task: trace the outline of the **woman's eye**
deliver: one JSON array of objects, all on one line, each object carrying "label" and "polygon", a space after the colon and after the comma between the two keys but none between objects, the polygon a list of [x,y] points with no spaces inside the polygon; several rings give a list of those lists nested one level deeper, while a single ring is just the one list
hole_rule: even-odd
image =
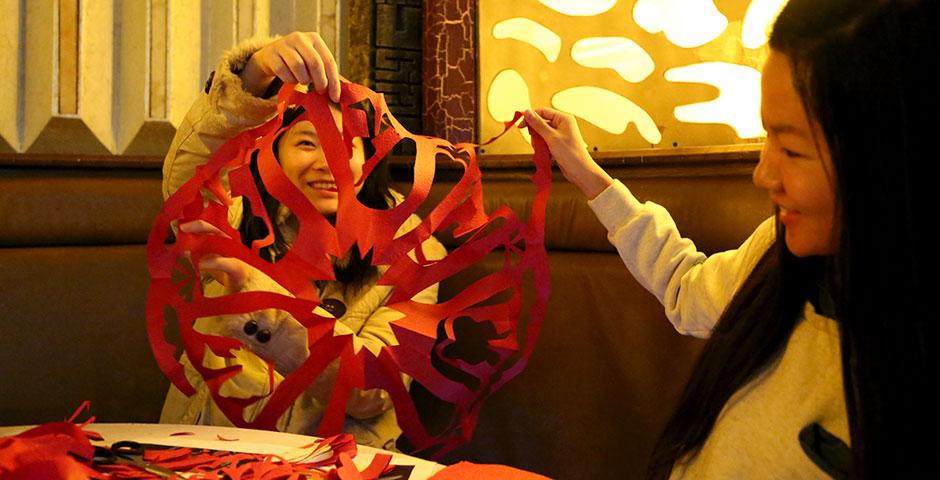
[{"label": "woman's eye", "polygon": [[297,145],[309,148],[314,148],[318,147],[318,144],[314,142],[307,140],[303,140],[305,141],[302,141]]},{"label": "woman's eye", "polygon": [[795,158],[802,157],[802,154],[801,154],[797,152],[786,148],[782,148],[782,151],[786,157],[791,158]]}]

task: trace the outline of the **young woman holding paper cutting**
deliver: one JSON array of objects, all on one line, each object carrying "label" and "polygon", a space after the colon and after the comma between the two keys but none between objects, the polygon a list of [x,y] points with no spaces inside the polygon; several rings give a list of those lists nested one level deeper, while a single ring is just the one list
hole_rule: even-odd
[{"label": "young woman holding paper cutting", "polygon": [[526,113],[526,122],[545,138],[565,177],[583,191],[632,274],[663,302],[669,319],[681,333],[710,337],[677,407],[654,449],[649,477],[724,478],[920,478],[936,468],[940,367],[937,314],[933,299],[940,287],[928,250],[933,243],[922,221],[935,217],[935,178],[927,169],[937,156],[933,130],[940,107],[940,92],[927,72],[938,72],[940,3],[927,0],[791,0],[778,18],[770,39],[771,53],[762,73],[762,117],[768,136],[752,179],[756,186],[767,191],[776,208],[776,216],[762,223],[739,249],[707,257],[680,236],[668,212],[656,204],[639,202],[622,183],[611,178],[588,156],[574,117],[548,108]]},{"label": "young woman holding paper cutting", "polygon": [[[205,164],[217,148],[243,131],[260,125],[276,114],[276,90],[271,83],[308,84],[337,102],[340,94],[340,78],[332,55],[317,34],[296,32],[282,38],[245,41],[226,54],[207,85],[206,91],[191,108],[176,134],[164,166],[163,194],[168,197],[193,176],[196,167]],[[333,263],[337,281],[319,281],[321,306],[338,319],[337,334],[353,334],[355,349],[366,348],[377,354],[382,347],[396,342],[388,322],[402,315],[384,306],[391,288],[375,285],[380,272],[354,248],[349,257]],[[256,312],[245,315],[200,319],[196,329],[237,338],[252,351],[274,363],[279,377],[296,369],[309,354],[305,328],[287,314]],[[314,126],[308,121],[300,121],[280,136],[275,145],[276,155],[287,176],[321,214],[329,218],[337,212],[337,192]],[[400,432],[387,393],[379,390],[362,391],[354,389],[348,401],[344,430],[355,435],[358,444],[391,449]],[[231,425],[222,412],[215,406],[201,377],[184,358],[188,379],[197,389],[197,394],[189,398],[171,385],[161,417],[163,423],[192,423]],[[237,259],[218,257],[201,261],[200,268],[212,272],[214,279],[204,287],[208,297],[244,290],[287,292],[270,278]],[[278,421],[279,430],[307,434],[315,433],[337,372],[334,362]],[[243,371],[225,384],[230,396],[262,395],[269,390],[267,365],[255,356],[243,355],[237,360]],[[277,226],[274,245],[261,250],[271,262],[283,255],[295,236],[300,221],[264,191],[262,202]],[[372,208],[385,209],[402,200],[391,188],[387,162],[381,162],[357,191],[358,200]],[[265,237],[267,232],[251,219],[250,206],[237,197],[229,211],[229,222],[241,232],[243,242]],[[355,180],[361,177],[364,160],[371,155],[370,146],[355,138],[350,166]],[[421,246],[427,259],[437,259],[446,255],[442,245],[431,237]],[[196,221],[179,226],[183,231],[212,235],[221,233],[206,222]],[[420,292],[413,300],[423,303],[436,303],[437,285]],[[420,219],[412,216],[402,227],[403,232],[415,227]],[[284,118],[285,125],[297,117],[300,111],[289,109]],[[245,411],[253,416],[260,407],[259,402]],[[337,108],[332,109],[338,127],[342,120]],[[215,362],[227,362],[215,356]]]}]

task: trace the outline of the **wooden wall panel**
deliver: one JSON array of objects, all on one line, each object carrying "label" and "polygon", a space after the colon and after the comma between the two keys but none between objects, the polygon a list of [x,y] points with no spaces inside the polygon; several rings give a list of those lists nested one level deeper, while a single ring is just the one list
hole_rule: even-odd
[{"label": "wooden wall panel", "polygon": [[24,46],[21,37],[20,18],[21,20],[20,2],[12,1],[0,2],[0,53],[0,71],[7,72],[0,77],[0,152],[9,153],[20,149],[20,132],[18,128],[18,105],[21,94],[19,78],[21,72],[19,59]]},{"label": "wooden wall panel", "polygon": [[112,76],[107,73],[112,70],[113,24],[113,5],[111,1],[39,0],[26,3],[26,62],[24,98],[24,144],[26,153],[41,154],[68,154],[76,151],[87,154],[104,155],[114,152],[114,136],[112,118]]},{"label": "wooden wall panel", "polygon": [[58,114],[78,114],[78,70],[79,48],[79,0],[60,0],[58,11],[58,37],[57,41],[58,47],[57,57],[58,65],[57,77],[58,83]]},{"label": "wooden wall panel", "polygon": [[320,31],[338,57],[342,57],[340,39],[345,37],[339,0],[44,0],[0,1],[0,51],[9,52],[0,57],[0,70],[7,72],[0,85],[0,165],[61,164],[104,165],[120,164],[122,158],[135,165],[158,165],[179,125],[223,53],[239,41],[255,36],[289,33],[294,30]]}]

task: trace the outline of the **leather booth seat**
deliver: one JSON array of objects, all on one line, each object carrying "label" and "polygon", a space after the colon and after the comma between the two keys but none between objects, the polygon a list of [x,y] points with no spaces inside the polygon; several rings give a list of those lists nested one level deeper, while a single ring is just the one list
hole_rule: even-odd
[{"label": "leather booth seat", "polygon": [[[38,423],[66,418],[83,400],[90,400],[98,422],[156,422],[168,384],[153,362],[146,336],[144,315],[148,282],[145,247],[148,230],[161,204],[159,171],[151,169],[0,168],[0,425]],[[444,459],[507,464],[559,478],[640,478],[652,445],[680,391],[702,341],[678,335],[668,323],[658,302],[632,279],[581,195],[559,177],[554,181],[547,214],[546,237],[553,289],[537,346],[526,369],[484,405],[474,439]],[[736,247],[770,211],[769,201],[751,185],[746,168],[739,167],[691,173],[669,168],[667,175],[654,169],[610,168],[642,200],[654,200],[671,210],[681,231],[707,253]],[[532,192],[525,170],[487,170],[483,183],[488,210],[505,203],[517,211],[528,211]],[[471,281],[499,265],[494,256],[442,284],[440,297],[448,299]],[[423,415],[432,420],[436,414],[434,402],[415,394]],[[436,184],[431,197],[438,198],[451,186],[447,179]]]}]

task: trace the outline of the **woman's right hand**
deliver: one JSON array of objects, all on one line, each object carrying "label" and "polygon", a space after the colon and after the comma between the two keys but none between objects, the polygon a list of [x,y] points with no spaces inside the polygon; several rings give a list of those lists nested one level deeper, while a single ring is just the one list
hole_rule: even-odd
[{"label": "woman's right hand", "polygon": [[[237,258],[225,257],[213,254],[206,254],[199,260],[199,270],[210,274],[213,278],[224,286],[226,295],[243,290],[249,281],[250,269],[249,265]],[[180,224],[179,229],[183,232],[200,235],[216,235],[226,237],[228,236],[216,227],[203,220],[195,220]]]},{"label": "woman's right hand", "polygon": [[316,32],[293,32],[266,45],[252,55],[240,74],[245,90],[257,96],[262,95],[275,76],[288,84],[312,84],[318,93],[328,92],[330,99],[338,103],[340,95],[340,78],[336,60],[323,40]]},{"label": "woman's right hand", "polygon": [[575,185],[590,199],[595,198],[613,182],[612,178],[592,159],[587,150],[579,129],[576,119],[572,115],[549,108],[540,108],[533,111],[528,109],[525,113],[524,122],[520,127],[528,126],[537,132],[545,141],[551,153],[552,157],[558,165],[566,179]]}]

